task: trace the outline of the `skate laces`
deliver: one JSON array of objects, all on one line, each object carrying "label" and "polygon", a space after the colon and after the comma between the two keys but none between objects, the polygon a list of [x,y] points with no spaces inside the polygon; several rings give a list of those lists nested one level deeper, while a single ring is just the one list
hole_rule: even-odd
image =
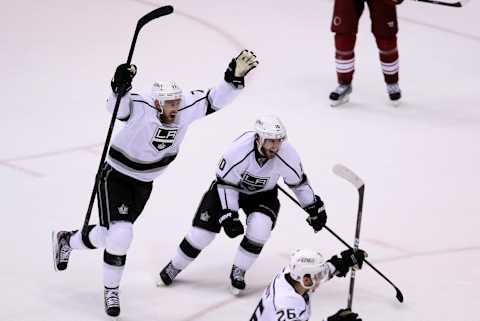
[{"label": "skate laces", "polygon": [[234,280],[243,281],[244,281],[245,270],[239,268],[235,266],[233,266],[232,273],[232,277]]},{"label": "skate laces", "polygon": [[401,91],[399,86],[396,82],[395,84],[387,84],[387,90],[388,94],[390,94],[397,93]]},{"label": "skate laces", "polygon": [[181,270],[174,267],[172,263],[170,262],[167,266],[165,271],[168,276],[172,279],[174,279],[176,276]]},{"label": "skate laces", "polygon": [[105,303],[108,307],[112,307],[119,306],[119,289],[117,288],[113,289],[105,289]]},{"label": "skate laces", "polygon": [[60,233],[58,243],[59,241],[59,261],[62,262],[68,262],[70,253],[71,253],[72,249],[69,245],[68,243],[67,236],[68,235],[65,231]]}]

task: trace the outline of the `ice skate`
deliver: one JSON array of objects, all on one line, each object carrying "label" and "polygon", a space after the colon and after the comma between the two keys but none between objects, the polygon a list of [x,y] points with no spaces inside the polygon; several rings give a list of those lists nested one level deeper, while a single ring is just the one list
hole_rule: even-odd
[{"label": "ice skate", "polygon": [[181,269],[178,269],[174,267],[171,261],[161,270],[159,274],[159,278],[157,281],[157,287],[159,287],[163,285],[168,286],[172,283],[175,278],[181,271]]},{"label": "ice skate", "polygon": [[72,249],[69,244],[69,240],[72,233],[68,231],[53,231],[52,234],[53,258],[54,262],[54,267],[55,271],[62,271],[66,269],[68,264],[69,259]]},{"label": "ice skate", "polygon": [[234,265],[233,264],[232,269],[230,275],[231,284],[230,285],[230,290],[233,295],[237,296],[244,290],[246,286],[244,278],[245,274],[246,271]]},{"label": "ice skate", "polygon": [[113,317],[118,317],[120,314],[119,287],[111,288],[105,287],[104,292],[104,297],[105,311],[108,316]]},{"label": "ice skate", "polygon": [[349,100],[349,95],[351,94],[352,90],[352,86],[350,85],[345,85],[339,84],[336,89],[330,93],[329,97],[330,101],[330,105],[331,107],[335,107],[343,104],[348,102]]},{"label": "ice skate", "polygon": [[387,84],[387,92],[389,96],[389,98],[393,106],[397,107],[400,103],[401,97],[401,91],[399,86],[398,83],[394,83],[396,84]]}]

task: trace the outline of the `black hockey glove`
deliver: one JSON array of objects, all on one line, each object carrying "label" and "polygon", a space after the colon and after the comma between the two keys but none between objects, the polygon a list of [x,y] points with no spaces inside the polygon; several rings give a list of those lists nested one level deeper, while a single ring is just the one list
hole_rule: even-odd
[{"label": "black hockey glove", "polygon": [[333,264],[336,269],[336,276],[341,277],[345,277],[351,267],[355,269],[361,269],[364,260],[367,256],[366,252],[358,248],[355,253],[353,249],[349,249],[342,252],[340,258],[335,255],[327,261]]},{"label": "black hockey glove", "polygon": [[308,206],[304,207],[304,211],[308,212],[309,216],[306,220],[307,222],[314,230],[316,232],[320,231],[325,225],[327,220],[327,216],[324,204],[318,195],[315,195],[315,199],[314,203]]},{"label": "black hockey glove", "polygon": [[326,321],[362,321],[362,319],[358,317],[358,314],[353,312],[349,309],[340,309],[338,312],[333,315],[329,316]]},{"label": "black hockey glove", "polygon": [[218,221],[220,223],[228,237],[233,238],[234,238],[244,233],[244,229],[243,225],[239,219],[239,217],[238,212],[234,211],[225,210],[220,217]]},{"label": "black hockey glove", "polygon": [[123,86],[125,89],[124,93],[128,92],[132,88],[131,84],[132,80],[136,74],[137,70],[137,66],[133,65],[122,64],[117,67],[113,79],[112,77],[111,85],[113,92],[117,94],[119,93],[120,89]]},{"label": "black hockey glove", "polygon": [[225,81],[233,85],[235,88],[240,89],[244,87],[244,76],[246,75],[259,64],[254,53],[248,50],[244,50],[235,58],[233,58],[229,64],[224,77]]}]

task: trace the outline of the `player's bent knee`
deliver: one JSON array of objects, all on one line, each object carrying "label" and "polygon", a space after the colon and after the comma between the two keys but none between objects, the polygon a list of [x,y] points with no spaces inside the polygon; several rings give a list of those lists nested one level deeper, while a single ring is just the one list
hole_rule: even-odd
[{"label": "player's bent knee", "polygon": [[382,37],[376,36],[376,42],[378,47],[381,51],[385,51],[396,50],[397,48],[397,40],[396,36],[388,37]]},{"label": "player's bent knee", "polygon": [[216,235],[216,233],[208,231],[208,230],[202,228],[196,227],[192,227],[189,231],[186,237],[186,238],[192,246],[200,250],[204,249],[206,247],[212,242]]},{"label": "player's bent knee", "polygon": [[250,214],[247,220],[247,226],[246,237],[254,242],[258,244],[264,244],[270,238],[273,223],[270,217],[262,213],[258,212],[253,212],[255,213]]},{"label": "player's bent knee", "polygon": [[110,254],[119,255],[125,255],[130,247],[131,242],[133,238],[133,224],[129,222],[125,221],[121,221],[117,222],[114,222],[111,224],[106,237],[106,249]]}]

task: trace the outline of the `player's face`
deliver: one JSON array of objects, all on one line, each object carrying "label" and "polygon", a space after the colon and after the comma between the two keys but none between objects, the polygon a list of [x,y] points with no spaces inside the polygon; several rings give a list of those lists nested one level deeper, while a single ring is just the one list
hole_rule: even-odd
[{"label": "player's face", "polygon": [[308,287],[308,291],[313,292],[318,288],[321,282],[320,281],[318,278],[318,275],[315,275],[313,280],[312,277],[308,274],[303,277],[303,284]]},{"label": "player's face", "polygon": [[305,275],[303,278],[303,282],[307,287],[311,287],[313,285],[313,281],[311,277],[309,276],[311,275]]},{"label": "player's face", "polygon": [[180,108],[180,104],[181,100],[177,99],[178,100],[168,100],[164,102],[163,107],[163,114],[161,115],[162,121],[163,122],[167,124],[173,123],[175,121],[178,110]]},{"label": "player's face", "polygon": [[282,139],[265,139],[263,144],[262,147],[262,151],[265,157],[269,158],[267,159],[272,159],[279,150],[281,146],[282,142]]}]

